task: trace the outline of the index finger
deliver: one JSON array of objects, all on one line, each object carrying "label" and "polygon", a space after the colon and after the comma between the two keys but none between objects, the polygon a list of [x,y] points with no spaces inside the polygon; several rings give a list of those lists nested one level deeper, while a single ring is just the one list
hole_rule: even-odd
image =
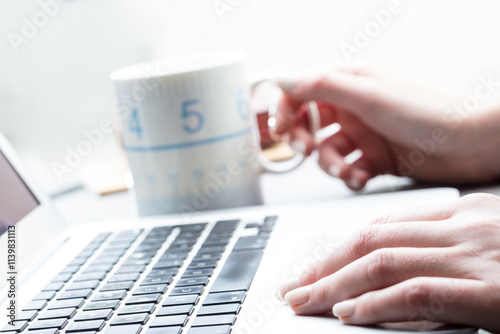
[{"label": "index finger", "polygon": [[[321,279],[334,273],[354,261],[380,248],[403,247],[444,247],[449,246],[454,243],[446,229],[446,224],[440,224],[435,220],[430,219],[426,221],[414,221],[411,223],[404,222],[398,223],[368,225],[357,232],[337,248],[325,259],[319,262],[309,271],[302,273],[301,277],[284,282],[280,287],[278,292],[282,298],[288,292],[301,286],[309,285]],[[452,209],[443,206],[442,211],[445,212],[452,210],[455,205],[454,202],[447,205]],[[448,217],[448,214],[441,217]],[[429,218],[434,217],[429,214]],[[446,218],[440,221],[446,221]]]},{"label": "index finger", "polygon": [[326,73],[311,75],[293,79],[283,78],[275,80],[275,83],[282,89],[284,93],[278,105],[278,121],[280,129],[275,132],[278,134],[282,134],[286,132],[292,124],[298,109],[304,103],[308,101],[321,101],[328,104],[333,108],[337,108],[349,110],[363,119],[374,117],[365,111],[369,110],[371,98],[377,87],[376,81],[369,77],[357,75],[343,71],[334,70]]}]

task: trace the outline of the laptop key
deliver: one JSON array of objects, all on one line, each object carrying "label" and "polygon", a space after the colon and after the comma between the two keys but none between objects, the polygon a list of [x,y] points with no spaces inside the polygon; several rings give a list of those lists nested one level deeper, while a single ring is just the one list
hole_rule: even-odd
[{"label": "laptop key", "polygon": [[203,277],[199,277],[187,278],[181,279],[177,282],[176,287],[180,287],[196,285],[205,285],[208,283],[209,279],[209,277],[207,276],[201,276]]},{"label": "laptop key", "polygon": [[250,237],[241,237],[236,243],[233,249],[233,251],[247,250],[258,249],[263,249],[266,247],[267,243],[267,238],[257,237],[254,236]]},{"label": "laptop key", "polygon": [[178,326],[183,326],[187,323],[188,317],[187,315],[177,315],[173,316],[166,316],[158,317],[154,318],[150,324],[150,327],[157,327]]},{"label": "laptop key", "polygon": [[119,300],[106,300],[108,301],[103,301],[91,302],[87,305],[86,305],[84,309],[85,311],[90,310],[109,309],[115,309],[119,306],[120,302]]},{"label": "laptop key", "polygon": [[148,265],[151,261],[150,257],[145,259],[129,259],[122,263],[122,266],[143,266]]},{"label": "laptop key", "polygon": [[129,259],[151,259],[157,253],[155,252],[133,252],[129,257]]},{"label": "laptop key", "polygon": [[178,305],[182,305],[186,304],[195,305],[197,304],[199,300],[199,296],[197,295],[182,295],[180,296],[170,296],[165,299],[162,305],[165,306]]},{"label": "laptop key", "polygon": [[183,260],[187,257],[188,253],[182,252],[176,252],[174,253],[166,251],[160,258],[162,260]]},{"label": "laptop key", "polygon": [[174,306],[165,306],[160,309],[157,314],[157,316],[176,315],[180,315],[185,314],[190,316],[194,309],[195,308],[191,305],[178,305]]},{"label": "laptop key", "polygon": [[181,266],[183,261],[175,260],[171,260],[173,261],[165,261],[157,263],[153,268],[154,269],[158,269],[173,268],[177,268]]},{"label": "laptop key", "polygon": [[83,289],[79,290],[75,290],[63,292],[62,294],[58,296],[57,300],[71,299],[76,298],[87,298],[91,295],[93,290],[91,289]]},{"label": "laptop key", "polygon": [[227,245],[229,242],[230,241],[225,239],[213,240],[208,240],[208,239],[203,243],[202,247],[222,246],[227,246]]},{"label": "laptop key", "polygon": [[170,296],[186,295],[193,294],[201,294],[203,291],[205,287],[204,285],[197,285],[195,286],[191,286],[175,288],[170,292]]},{"label": "laptop key", "polygon": [[127,305],[123,307],[118,311],[118,315],[134,314],[139,313],[152,313],[155,309],[155,305],[154,303],[150,303],[148,304]]},{"label": "laptop key", "polygon": [[127,292],[126,290],[119,290],[115,291],[112,291],[100,292],[92,296],[92,301],[96,301],[115,300],[120,300],[124,298],[126,296]]},{"label": "laptop key", "polygon": [[[50,328],[52,329],[37,330],[33,330],[35,331],[28,330],[27,334],[58,334],[60,333],[58,329],[56,328]],[[82,334],[84,334],[83,332]]]},{"label": "laptop key", "polygon": [[90,264],[84,271],[85,273],[90,272],[99,272],[101,271],[108,272],[112,269],[114,265],[112,264]]},{"label": "laptop key", "polygon": [[197,255],[205,254],[210,253],[215,253],[219,254],[224,252],[226,247],[224,246],[205,246],[207,247],[203,247],[198,251]]},{"label": "laptop key", "polygon": [[120,260],[121,256],[121,254],[117,255],[106,254],[106,256],[102,255],[94,259],[93,263],[96,264],[115,264]]},{"label": "laptop key", "polygon": [[147,322],[149,318],[149,314],[145,313],[141,313],[137,314],[125,315],[118,316],[112,321],[110,325],[113,326],[117,325],[134,324],[139,324],[143,325]]},{"label": "laptop key", "polygon": [[137,334],[141,331],[142,327],[142,326],[137,324],[133,324],[134,325],[109,326],[103,333],[106,334]]},{"label": "laptop key", "polygon": [[48,284],[41,290],[44,291],[57,291],[61,290],[65,283],[63,282],[52,282]]},{"label": "laptop key", "polygon": [[228,325],[222,325],[224,326],[219,326],[199,327],[194,327],[190,329],[187,333],[188,334],[229,334],[231,331],[231,327]]},{"label": "laptop key", "polygon": [[139,278],[140,274],[141,273],[124,273],[122,274],[116,274],[111,277],[108,282],[112,283],[112,282],[131,281],[135,281]]},{"label": "laptop key", "polygon": [[159,276],[176,275],[178,272],[178,268],[166,268],[164,269],[154,269],[149,272],[148,277],[155,276]]},{"label": "laptop key", "polygon": [[225,230],[235,230],[240,220],[236,219],[232,220],[227,220],[219,221],[217,222],[212,230],[212,233],[216,231]]},{"label": "laptop key", "polygon": [[140,285],[143,286],[161,284],[169,284],[172,282],[173,278],[172,274],[167,276],[148,276],[142,280]]},{"label": "laptop key", "polygon": [[41,320],[52,319],[61,318],[65,318],[69,319],[73,317],[76,313],[76,309],[74,308],[66,308],[64,309],[46,310],[39,315],[38,319]]},{"label": "laptop key", "polygon": [[26,304],[22,309],[24,311],[33,310],[37,310],[37,311],[41,310],[48,304],[47,301],[43,300],[38,300],[40,301],[32,301]]},{"label": "laptop key", "polygon": [[66,318],[62,318],[60,319],[40,320],[38,320],[32,323],[29,328],[30,330],[43,329],[52,328],[56,328],[60,329],[65,327],[68,322]]},{"label": "laptop key", "polygon": [[196,277],[201,276],[211,276],[213,273],[213,269],[196,269],[194,270],[186,270],[183,275],[182,278]]},{"label": "laptop key", "polygon": [[121,282],[109,283],[105,284],[100,290],[101,291],[105,291],[124,290],[130,290],[130,289],[134,284],[134,282],[132,281],[123,281],[125,282]]},{"label": "laptop key", "polygon": [[200,308],[197,314],[199,316],[207,315],[228,314],[238,314],[241,308],[241,304],[233,303],[231,304],[209,305],[206,306],[204,305]]},{"label": "laptop key", "polygon": [[246,294],[245,291],[233,291],[235,292],[217,293],[210,293],[205,300],[203,304],[204,305],[224,304],[229,303],[242,303],[244,300]]},{"label": "laptop key", "polygon": [[152,303],[157,303],[159,302],[161,298],[161,294],[149,294],[145,295],[132,296],[126,301],[126,305],[136,304],[149,303],[154,302]]},{"label": "laptop key", "polygon": [[28,322],[26,321],[13,321],[13,325],[9,324],[5,325],[2,329],[1,332],[20,332],[24,330],[28,326]]},{"label": "laptop key", "polygon": [[134,265],[128,266],[122,265],[116,272],[117,274],[126,273],[142,273],[146,267],[146,265]]},{"label": "laptop key", "polygon": [[76,277],[75,278],[75,282],[91,280],[102,280],[106,276],[107,272],[103,271],[97,271],[99,272],[84,273],[80,274]]},{"label": "laptop key", "polygon": [[100,281],[98,280],[88,280],[90,281],[85,281],[77,282],[73,283],[67,287],[66,286],[66,291],[78,290],[85,289],[94,289],[99,285]]},{"label": "laptop key", "polygon": [[209,260],[216,261],[220,260],[221,256],[221,254],[218,254],[208,253],[206,254],[196,255],[194,259],[193,257],[193,261],[207,261]]},{"label": "laptop key", "polygon": [[36,310],[32,310],[30,311],[22,311],[17,313],[16,316],[16,321],[31,321],[37,317],[38,313]]},{"label": "laptop key", "polygon": [[99,309],[101,310],[88,311],[84,311],[80,313],[76,316],[74,320],[77,321],[98,320],[98,319],[107,320],[112,316],[113,312],[111,309]]},{"label": "laptop key", "polygon": [[60,274],[53,278],[51,282],[66,282],[70,280],[73,274],[69,273],[63,273],[65,274]]},{"label": "laptop key", "polygon": [[151,328],[146,331],[145,334],[181,334],[182,330],[182,327],[178,326],[176,327],[169,327]]},{"label": "laptop key", "polygon": [[211,292],[220,292],[244,290],[248,290],[252,282],[261,260],[263,254],[263,250],[253,250],[251,251],[240,251],[231,253],[224,264],[210,291]]},{"label": "laptop key", "polygon": [[211,268],[215,268],[217,265],[218,261],[201,261],[197,262],[193,262],[189,265],[187,269],[189,270],[200,269]]},{"label": "laptop key", "polygon": [[168,287],[167,284],[158,284],[156,285],[152,285],[140,286],[136,288],[133,292],[133,295],[139,295],[155,293],[165,293]]},{"label": "laptop key", "polygon": [[89,331],[99,331],[104,327],[105,323],[105,321],[101,320],[92,320],[88,321],[72,322],[66,329],[66,333],[76,332]]},{"label": "laptop key", "polygon": [[80,265],[80,266],[87,262],[88,258],[86,257],[84,257],[78,256],[74,258],[68,265]]},{"label": "laptop key", "polygon": [[232,326],[236,320],[236,316],[231,314],[227,314],[223,315],[219,315],[201,316],[196,317],[191,327],[207,326],[224,325],[228,325]]},{"label": "laptop key", "polygon": [[60,272],[63,273],[69,273],[73,274],[77,272],[81,266],[82,265],[76,264],[69,264]]},{"label": "laptop key", "polygon": [[48,308],[49,310],[53,309],[72,308],[80,308],[83,304],[85,299],[81,298],[77,298],[75,299],[57,300],[52,303]]},{"label": "laptop key", "polygon": [[54,297],[56,293],[53,291],[43,291],[39,293],[32,299],[35,300],[50,300]]}]

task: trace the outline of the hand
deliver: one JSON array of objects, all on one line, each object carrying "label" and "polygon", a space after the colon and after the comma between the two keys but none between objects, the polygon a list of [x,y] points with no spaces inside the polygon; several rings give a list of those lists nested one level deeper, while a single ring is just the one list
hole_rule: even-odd
[{"label": "hand", "polygon": [[400,213],[393,213],[380,217],[345,242],[328,257],[299,278],[284,283],[279,290],[280,295],[295,312],[302,315],[324,313],[332,310],[346,324],[366,325],[387,322],[400,322],[424,320],[476,326],[496,333],[500,332],[500,241],[500,198],[491,195],[477,194],[464,197],[449,204]]},{"label": "hand", "polygon": [[[319,154],[319,165],[326,173],[342,179],[351,189],[360,190],[370,178],[380,174],[407,176],[430,182],[464,183],[489,181],[500,176],[500,155],[494,154],[500,146],[500,112],[469,113],[452,109],[458,105],[455,99],[400,80],[363,71],[345,70],[333,70],[320,75],[277,81],[285,93],[278,106],[276,135],[288,135],[290,142],[302,142],[296,147],[304,147],[307,156],[317,147]],[[307,101],[318,101],[322,127],[335,123],[340,124],[341,130],[317,145],[309,129],[305,108]],[[344,163],[344,157],[357,149],[362,151],[362,157],[350,165]]]}]

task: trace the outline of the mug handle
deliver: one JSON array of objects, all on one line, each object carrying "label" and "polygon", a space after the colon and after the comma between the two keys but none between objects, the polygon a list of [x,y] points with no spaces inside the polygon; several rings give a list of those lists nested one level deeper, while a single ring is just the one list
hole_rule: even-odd
[{"label": "mug handle", "polygon": [[[296,150],[292,147],[294,151],[294,157],[285,161],[279,162],[274,162],[267,159],[261,154],[259,154],[259,162],[264,172],[273,173],[283,173],[291,171],[300,166],[305,160],[307,156],[303,153]],[[280,94],[272,98],[268,110],[269,115],[268,124],[271,136],[278,140],[276,137],[275,133],[277,122],[276,113],[277,115],[277,109],[280,98],[283,93],[281,92]],[[308,106],[307,111],[310,122],[310,130],[313,135],[320,129],[320,118],[318,106],[315,101],[311,101],[306,105]],[[265,82],[269,82],[272,83],[268,76],[250,82],[250,91],[252,96],[257,86]]]}]

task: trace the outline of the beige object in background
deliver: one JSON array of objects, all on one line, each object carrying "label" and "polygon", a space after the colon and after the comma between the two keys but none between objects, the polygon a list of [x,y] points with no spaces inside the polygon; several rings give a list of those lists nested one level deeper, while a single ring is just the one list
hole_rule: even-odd
[{"label": "beige object in background", "polygon": [[285,142],[278,142],[280,143],[276,143],[271,146],[267,148],[262,150],[262,154],[263,154],[265,158],[271,161],[276,162],[282,161],[290,159],[294,157],[294,152],[292,148]]},{"label": "beige object in background", "polygon": [[85,189],[90,192],[99,195],[105,195],[128,190],[127,188],[126,176],[128,172],[128,167],[125,160],[114,160],[110,161],[105,161],[93,163],[86,166],[81,169],[78,175]]}]

